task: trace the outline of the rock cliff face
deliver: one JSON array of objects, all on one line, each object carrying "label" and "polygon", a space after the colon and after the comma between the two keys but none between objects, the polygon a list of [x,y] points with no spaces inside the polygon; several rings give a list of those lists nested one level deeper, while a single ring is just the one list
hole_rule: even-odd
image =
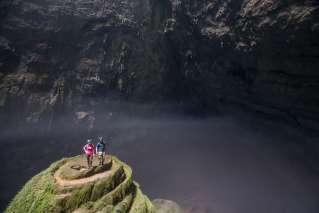
[{"label": "rock cliff face", "polygon": [[[166,100],[185,101],[205,109],[222,104],[238,104],[255,110],[272,114],[280,114],[300,125],[311,126],[319,122],[319,7],[317,1],[282,0],[148,0],[4,0],[0,4],[1,25],[0,30],[0,104],[2,116],[13,114],[28,121],[36,121],[50,117],[56,112],[68,110],[75,111],[89,104],[88,98],[97,97],[118,97],[126,99],[157,101]],[[19,106],[19,115],[12,107]]]},{"label": "rock cliff face", "polygon": [[151,201],[142,192],[139,186],[132,178],[132,169],[127,165],[119,160],[115,157],[108,157],[106,164],[103,166],[98,166],[98,160],[94,160],[92,168],[86,170],[86,164],[84,156],[79,156],[71,158],[63,159],[53,164],[47,169],[34,177],[29,181],[15,197],[6,210],[7,213],[13,212],[18,213],[30,212],[39,213],[47,212],[56,213],[68,212],[77,213],[160,213],[162,212],[181,213],[180,207],[172,201],[167,201],[159,199],[155,200],[153,205]]}]

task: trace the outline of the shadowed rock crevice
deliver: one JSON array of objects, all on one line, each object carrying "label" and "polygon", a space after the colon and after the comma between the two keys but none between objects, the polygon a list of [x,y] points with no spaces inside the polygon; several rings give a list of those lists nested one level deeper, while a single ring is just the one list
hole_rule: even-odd
[{"label": "shadowed rock crevice", "polygon": [[216,108],[223,109],[225,105],[234,105],[276,116],[280,116],[298,125],[306,127],[318,127],[319,114],[318,100],[319,76],[317,71],[319,67],[319,15],[318,4],[314,1],[284,1],[276,0],[260,1],[252,0],[208,1],[168,0],[162,1],[156,0],[144,1],[140,0],[126,1],[98,0],[94,1],[78,0],[74,1],[54,0],[39,1],[3,0],[0,4],[1,25],[0,30],[0,117],[7,121],[14,119],[24,122],[37,122],[43,120],[54,126],[56,112],[68,113],[92,107],[93,98],[157,102],[171,101],[193,105],[197,111],[208,111]]}]

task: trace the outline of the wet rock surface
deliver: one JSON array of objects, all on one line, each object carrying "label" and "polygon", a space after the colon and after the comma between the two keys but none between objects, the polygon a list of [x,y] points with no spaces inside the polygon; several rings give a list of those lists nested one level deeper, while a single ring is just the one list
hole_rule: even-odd
[{"label": "wet rock surface", "polygon": [[57,113],[68,112],[88,111],[93,102],[93,97],[107,98],[114,97],[123,99],[157,101],[171,100],[190,103],[201,109],[207,110],[225,104],[236,104],[255,111],[281,116],[295,124],[308,127],[318,127],[319,73],[319,20],[318,3],[314,1],[246,0],[210,1],[166,0],[162,1],[122,0],[118,1],[106,0],[76,0],[72,1],[52,0],[11,0],[3,0],[0,4],[0,95],[0,110],[2,119],[8,121],[14,117],[20,120],[35,123],[41,120],[46,120],[50,123],[54,122]]}]

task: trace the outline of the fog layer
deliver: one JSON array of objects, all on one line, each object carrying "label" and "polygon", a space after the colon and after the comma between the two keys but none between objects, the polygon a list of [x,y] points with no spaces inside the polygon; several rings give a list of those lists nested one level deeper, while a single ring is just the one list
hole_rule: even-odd
[{"label": "fog layer", "polygon": [[14,130],[7,131],[2,134],[1,146],[5,148],[1,155],[2,168],[0,185],[1,195],[1,209],[5,208],[8,202],[30,177],[47,167],[50,163],[63,157],[81,154],[82,147],[87,137],[95,137],[103,135],[109,146],[108,151],[122,159],[132,166],[135,178],[141,185],[144,192],[152,198],[162,198],[174,200],[190,212],[207,213],[270,213],[301,213],[317,213],[319,209],[319,176],[314,167],[317,163],[311,155],[315,155],[315,150],[306,144],[315,144],[316,139],[283,124],[275,124],[261,120],[254,120],[241,117],[207,117],[175,116],[162,114],[149,116],[145,116],[134,114],[113,114],[108,112],[98,116],[93,132],[84,132],[74,128],[65,128],[58,130],[59,134],[38,134],[33,131],[21,131],[14,135]]}]

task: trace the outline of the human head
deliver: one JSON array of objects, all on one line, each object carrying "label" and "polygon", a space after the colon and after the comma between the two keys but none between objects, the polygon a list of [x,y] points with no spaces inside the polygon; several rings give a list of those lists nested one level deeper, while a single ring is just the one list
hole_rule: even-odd
[{"label": "human head", "polygon": [[87,139],[87,143],[91,143],[92,141],[92,139]]},{"label": "human head", "polygon": [[103,137],[101,136],[99,136],[98,139],[99,142],[103,142]]}]

